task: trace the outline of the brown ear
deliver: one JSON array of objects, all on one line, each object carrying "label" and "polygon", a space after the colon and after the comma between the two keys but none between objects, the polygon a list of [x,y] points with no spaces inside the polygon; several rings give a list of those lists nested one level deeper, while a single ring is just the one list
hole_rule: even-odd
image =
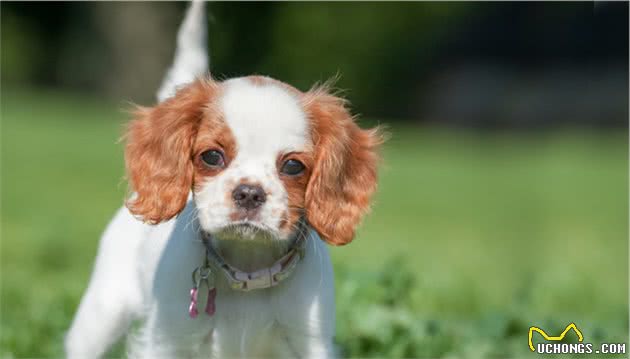
[{"label": "brown ear", "polygon": [[193,171],[191,153],[198,126],[206,108],[216,92],[216,84],[210,80],[198,80],[179,91],[172,97],[152,108],[138,108],[135,112],[135,118],[130,122],[125,135],[126,140],[125,159],[128,178],[131,188],[136,193],[125,203],[131,212],[145,221],[155,224],[170,219],[179,213],[185,205],[192,185]]},{"label": "brown ear", "polygon": [[312,123],[312,134],[315,146],[315,164],[307,188],[305,198],[306,216],[308,221],[326,242],[335,245],[345,245],[353,239],[356,227],[369,209],[370,199],[376,188],[377,182],[377,149],[384,140],[379,128],[364,130],[359,128],[346,108],[344,100],[327,93],[325,89],[315,89],[305,94],[304,105]]}]

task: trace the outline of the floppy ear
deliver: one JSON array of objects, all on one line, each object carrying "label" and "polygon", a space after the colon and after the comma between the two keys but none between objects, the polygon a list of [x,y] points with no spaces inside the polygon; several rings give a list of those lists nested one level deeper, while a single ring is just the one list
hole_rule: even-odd
[{"label": "floppy ear", "polygon": [[185,205],[192,185],[193,171],[191,152],[199,124],[206,108],[216,92],[216,84],[211,80],[198,80],[178,91],[174,96],[151,108],[136,108],[135,117],[130,123],[125,134],[126,141],[125,156],[127,175],[131,189],[136,193],[125,203],[131,212],[145,221],[154,224],[170,219],[179,213]]},{"label": "floppy ear", "polygon": [[369,209],[370,198],[377,186],[377,149],[384,139],[379,128],[364,130],[357,126],[345,105],[345,100],[329,94],[322,88],[305,93],[304,105],[312,123],[312,134],[315,146],[315,162],[305,195],[306,216],[308,221],[326,242],[335,245],[345,245],[353,239],[356,227]]}]

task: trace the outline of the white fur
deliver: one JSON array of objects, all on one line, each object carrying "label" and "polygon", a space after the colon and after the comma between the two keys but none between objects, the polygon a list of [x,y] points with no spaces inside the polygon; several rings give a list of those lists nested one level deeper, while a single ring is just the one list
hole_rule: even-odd
[{"label": "white fur", "polygon": [[[327,248],[314,231],[309,232],[305,257],[291,276],[277,287],[249,292],[242,292],[229,289],[223,277],[219,276],[217,283],[216,314],[211,318],[202,312],[197,319],[190,319],[187,312],[192,270],[201,263],[204,253],[199,234],[193,202],[189,203],[177,219],[155,226],[143,224],[133,217],[125,207],[121,209],[110,224],[102,238],[93,274],[65,342],[67,358],[92,358],[101,356],[115,340],[125,333],[132,319],[141,319],[141,329],[132,338],[130,345],[130,358],[223,358],[246,357],[332,357],[332,340],[334,333],[334,288],[332,268]],[[200,303],[205,303],[205,297],[200,296]]]}]

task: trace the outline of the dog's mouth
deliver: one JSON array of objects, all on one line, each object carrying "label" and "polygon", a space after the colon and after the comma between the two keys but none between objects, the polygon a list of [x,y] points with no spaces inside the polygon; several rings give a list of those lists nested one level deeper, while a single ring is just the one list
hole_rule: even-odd
[{"label": "dog's mouth", "polygon": [[242,221],[233,222],[227,225],[216,232],[216,236],[222,239],[238,239],[242,240],[261,239],[273,239],[277,237],[277,231],[264,224],[247,220],[240,220]]}]

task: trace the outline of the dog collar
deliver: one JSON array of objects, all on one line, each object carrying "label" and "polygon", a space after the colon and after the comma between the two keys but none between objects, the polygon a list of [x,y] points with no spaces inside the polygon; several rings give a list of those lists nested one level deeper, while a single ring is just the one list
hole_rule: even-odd
[{"label": "dog collar", "polygon": [[190,291],[190,302],[188,311],[190,318],[196,318],[198,314],[198,293],[200,288],[204,283],[208,290],[207,299],[204,311],[210,316],[214,315],[216,309],[215,304],[217,289],[215,285],[215,272],[222,272],[230,287],[235,290],[246,291],[274,287],[291,275],[305,254],[306,238],[308,229],[304,222],[301,222],[299,231],[295,240],[285,255],[278,260],[270,267],[251,272],[242,271],[227,263],[224,259],[214,248],[211,243],[211,236],[202,234],[202,241],[206,250],[206,254],[203,264],[193,270],[192,275],[193,286]]},{"label": "dog collar", "polygon": [[211,244],[209,235],[203,235],[202,240],[206,250],[206,261],[223,274],[231,288],[235,290],[246,291],[269,288],[277,285],[291,275],[305,254],[307,231],[307,226],[302,224],[295,240],[286,254],[276,261],[272,266],[252,272],[246,272],[236,268],[225,261],[225,260],[214,248]]}]

